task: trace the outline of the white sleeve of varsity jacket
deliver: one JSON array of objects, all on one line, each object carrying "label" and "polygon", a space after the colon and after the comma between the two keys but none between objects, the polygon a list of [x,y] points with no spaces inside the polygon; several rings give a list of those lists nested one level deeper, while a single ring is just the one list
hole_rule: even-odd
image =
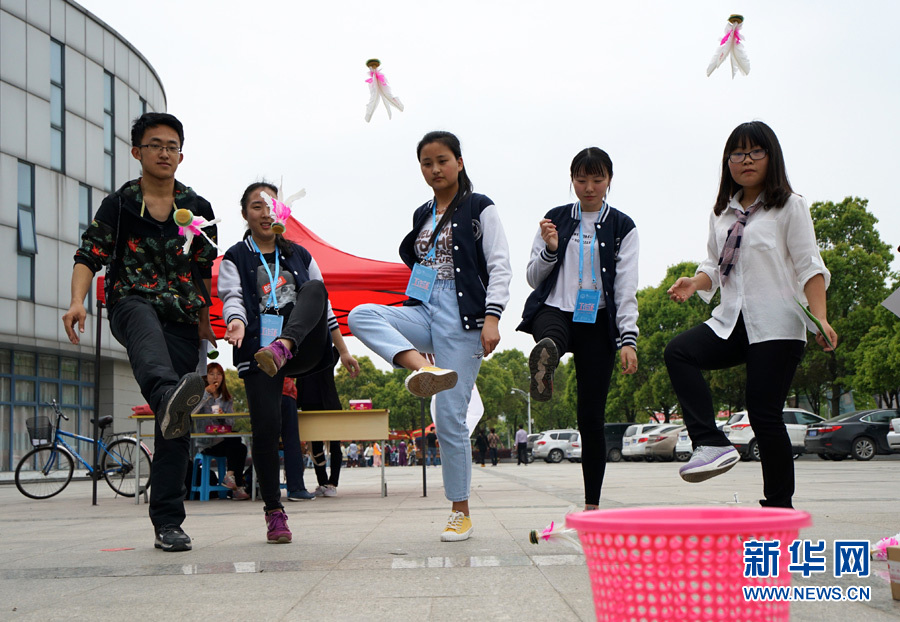
[{"label": "white sleeve of varsity jacket", "polygon": [[616,263],[616,276],[614,286],[614,300],[616,307],[616,323],[620,337],[621,345],[629,345],[636,348],[636,342],[639,332],[637,324],[638,316],[638,305],[636,297],[638,286],[638,272],[639,240],[637,228],[633,228],[624,238],[621,242]]},{"label": "white sleeve of varsity jacket", "polygon": [[243,291],[238,270],[235,264],[228,259],[223,259],[220,264],[217,282],[217,294],[223,304],[223,315],[226,325],[234,319],[240,319],[246,325],[248,321],[243,299]]},{"label": "white sleeve of varsity jacket", "polygon": [[[311,257],[311,261],[308,270],[311,279],[318,280],[324,283],[323,275],[314,258]],[[339,324],[333,311],[331,303],[329,298],[327,305],[327,318],[329,331],[339,328]]]},{"label": "white sleeve of varsity jacket", "polygon": [[480,216],[480,221],[482,225],[482,246],[484,253],[489,280],[486,289],[486,315],[493,315],[499,318],[509,301],[509,286],[512,275],[508,243],[496,205],[490,205],[483,210]]},{"label": "white sleeve of varsity jacket", "polygon": [[533,241],[529,262],[526,271],[526,279],[530,287],[535,289],[547,278],[557,263],[558,251],[552,252],[547,249],[546,244],[541,235],[540,226]]}]

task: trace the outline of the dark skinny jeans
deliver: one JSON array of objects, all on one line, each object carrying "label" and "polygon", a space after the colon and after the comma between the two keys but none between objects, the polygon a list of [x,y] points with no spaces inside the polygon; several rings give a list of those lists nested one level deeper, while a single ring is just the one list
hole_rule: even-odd
[{"label": "dark skinny jeans", "polygon": [[665,349],[665,361],[693,446],[730,446],[727,436],[715,426],[715,412],[709,387],[701,374],[703,370],[725,369],[746,363],[746,399],[750,424],[754,432],[761,456],[765,498],[760,504],[767,506],[791,508],[795,485],[792,445],[783,420],[783,408],[794,374],[803,354],[804,344],[801,340],[773,340],[750,344],[741,315],[729,339],[721,339],[704,323],[682,333],[671,340]]},{"label": "dark skinny jeans", "polygon": [[573,313],[562,311],[554,307],[543,305],[534,318],[532,334],[536,342],[546,337],[552,339],[561,357],[566,352],[572,352],[576,371],[577,422],[582,444],[582,469],[586,505],[598,505],[606,469],[605,408],[615,358],[616,348],[610,343],[607,309],[600,309],[595,324],[572,322]]}]

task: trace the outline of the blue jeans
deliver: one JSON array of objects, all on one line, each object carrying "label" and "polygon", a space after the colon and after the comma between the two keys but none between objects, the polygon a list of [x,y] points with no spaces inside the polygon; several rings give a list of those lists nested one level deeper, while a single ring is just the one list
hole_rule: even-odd
[{"label": "blue jeans", "polygon": [[419,306],[393,307],[371,304],[360,305],[351,311],[348,321],[354,335],[385,360],[393,364],[396,354],[410,350],[435,354],[436,366],[457,371],[458,381],[455,388],[436,394],[436,431],[441,447],[442,474],[446,498],[453,502],[464,501],[469,498],[471,475],[471,448],[466,421],[468,405],[483,356],[480,330],[464,330],[461,324],[454,280],[437,280],[430,301]]},{"label": "blue jeans", "polygon": [[428,447],[427,452],[426,465],[437,465],[437,447]]}]

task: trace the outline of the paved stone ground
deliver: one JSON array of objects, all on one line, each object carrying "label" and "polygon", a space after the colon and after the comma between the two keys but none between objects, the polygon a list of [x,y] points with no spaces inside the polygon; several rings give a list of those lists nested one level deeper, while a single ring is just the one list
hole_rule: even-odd
[{"label": "paved stone ground", "polygon": [[[189,502],[184,527],[195,543],[191,553],[165,553],[154,549],[146,506],[113,495],[101,482],[99,505],[91,506],[89,482],[75,482],[55,498],[38,502],[24,497],[8,482],[0,488],[0,620],[161,620],[184,619],[235,620],[594,620],[592,596],[583,556],[559,543],[529,544],[528,531],[562,519],[568,508],[582,504],[580,465],[535,463],[523,468],[506,462],[498,467],[473,467],[471,507],[475,530],[469,542],[441,543],[438,537],[449,512],[440,481],[440,468],[428,468],[428,497],[422,497],[422,468],[388,468],[388,498],[379,497],[378,469],[344,469],[338,497],[291,504],[287,508],[295,538],[292,545],[267,545],[261,502]],[[797,461],[798,492],[794,505],[812,514],[814,523],[801,537],[826,540],[830,552],[834,538],[874,540],[900,532],[900,455],[867,462],[825,462],[809,456]],[[701,484],[684,484],[677,475],[678,463],[618,463],[608,465],[603,508],[735,504],[752,508],[761,494],[760,465],[742,462],[725,475]],[[900,615],[900,602],[892,601],[884,562],[875,562],[869,579],[836,579],[830,574],[794,578],[794,585],[871,586],[871,602],[797,603],[791,606],[794,621],[896,620]]]}]

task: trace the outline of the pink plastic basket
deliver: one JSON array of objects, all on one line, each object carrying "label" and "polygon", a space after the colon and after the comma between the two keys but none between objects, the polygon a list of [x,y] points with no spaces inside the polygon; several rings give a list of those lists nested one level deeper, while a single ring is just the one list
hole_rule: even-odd
[{"label": "pink plastic basket", "polygon": [[[789,602],[745,601],[741,587],[747,585],[790,585],[791,577],[787,569],[790,559],[787,548],[798,535],[799,529],[812,525],[810,515],[796,510],[771,508],[699,507],[655,507],[575,513],[566,517],[567,526],[577,530],[585,553],[598,620],[789,620]],[[743,542],[748,540],[780,540],[779,574],[770,578],[744,578]]]}]

